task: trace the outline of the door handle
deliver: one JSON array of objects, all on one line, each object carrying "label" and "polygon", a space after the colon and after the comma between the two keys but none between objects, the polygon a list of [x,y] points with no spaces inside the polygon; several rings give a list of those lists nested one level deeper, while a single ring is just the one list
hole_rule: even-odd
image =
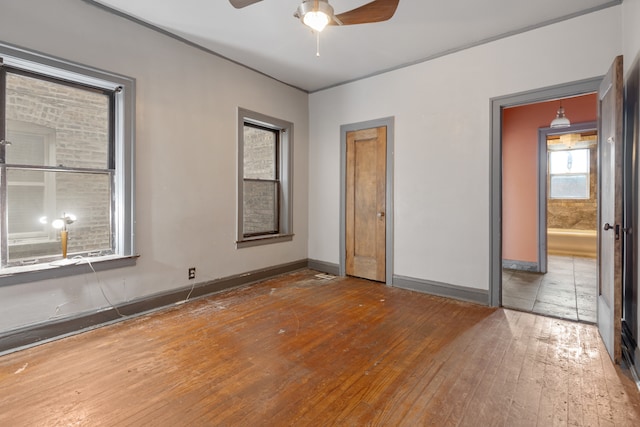
[{"label": "door handle", "polygon": [[377,215],[378,218],[383,218],[385,215],[385,213],[383,212],[378,212]]},{"label": "door handle", "polygon": [[620,225],[617,224],[613,226],[608,223],[605,223],[603,229],[606,231],[613,229],[615,229],[615,240],[619,240],[620,238]]}]

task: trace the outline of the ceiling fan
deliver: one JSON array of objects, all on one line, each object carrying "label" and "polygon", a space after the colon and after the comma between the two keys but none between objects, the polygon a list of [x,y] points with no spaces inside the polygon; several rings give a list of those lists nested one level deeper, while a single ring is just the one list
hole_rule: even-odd
[{"label": "ceiling fan", "polygon": [[[374,0],[354,9],[335,15],[332,7],[327,0],[303,0],[294,14],[295,17],[300,19],[304,24],[319,32],[323,30],[326,25],[349,25],[380,22],[390,19],[394,14],[398,6],[399,0]],[[242,8],[263,0],[229,0],[232,6],[236,8]]]}]

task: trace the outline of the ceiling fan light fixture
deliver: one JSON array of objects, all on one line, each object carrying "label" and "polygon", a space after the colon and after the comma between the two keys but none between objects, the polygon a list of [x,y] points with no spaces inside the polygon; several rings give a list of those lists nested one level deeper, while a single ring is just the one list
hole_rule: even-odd
[{"label": "ceiling fan light fixture", "polygon": [[558,107],[556,118],[552,120],[552,121],[550,125],[551,128],[565,128],[570,126],[570,120],[566,117],[564,111],[564,109],[561,104],[559,108]]},{"label": "ceiling fan light fixture", "polygon": [[303,23],[319,33],[328,25],[334,14],[332,6],[328,4],[325,0],[305,0],[298,8],[295,14]]},{"label": "ceiling fan light fixture", "polygon": [[306,25],[319,32],[323,30],[329,22],[328,16],[322,12],[318,11],[319,12],[309,12],[304,16],[303,23]]}]

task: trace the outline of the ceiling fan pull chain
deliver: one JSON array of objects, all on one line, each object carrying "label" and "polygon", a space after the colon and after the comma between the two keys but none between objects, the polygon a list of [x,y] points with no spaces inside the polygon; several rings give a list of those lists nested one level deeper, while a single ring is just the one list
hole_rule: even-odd
[{"label": "ceiling fan pull chain", "polygon": [[316,31],[316,43],[317,47],[316,56],[319,57],[320,55],[319,49],[320,43],[320,32],[318,31]]}]

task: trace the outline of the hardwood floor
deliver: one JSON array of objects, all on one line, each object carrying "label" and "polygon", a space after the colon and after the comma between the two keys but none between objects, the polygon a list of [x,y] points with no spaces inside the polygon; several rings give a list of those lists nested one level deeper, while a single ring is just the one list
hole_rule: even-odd
[{"label": "hardwood floor", "polygon": [[1,357],[0,364],[0,426],[78,425],[229,426],[397,426],[491,426],[564,425],[640,426],[640,395],[633,382],[611,363],[594,326],[514,311],[486,307],[407,291],[353,278],[322,279],[307,269],[248,287],[227,292]]},{"label": "hardwood floor", "polygon": [[548,255],[548,272],[544,274],[513,270],[503,270],[503,305],[506,307],[554,317],[590,323],[597,323],[597,268],[596,259],[573,256]]}]

